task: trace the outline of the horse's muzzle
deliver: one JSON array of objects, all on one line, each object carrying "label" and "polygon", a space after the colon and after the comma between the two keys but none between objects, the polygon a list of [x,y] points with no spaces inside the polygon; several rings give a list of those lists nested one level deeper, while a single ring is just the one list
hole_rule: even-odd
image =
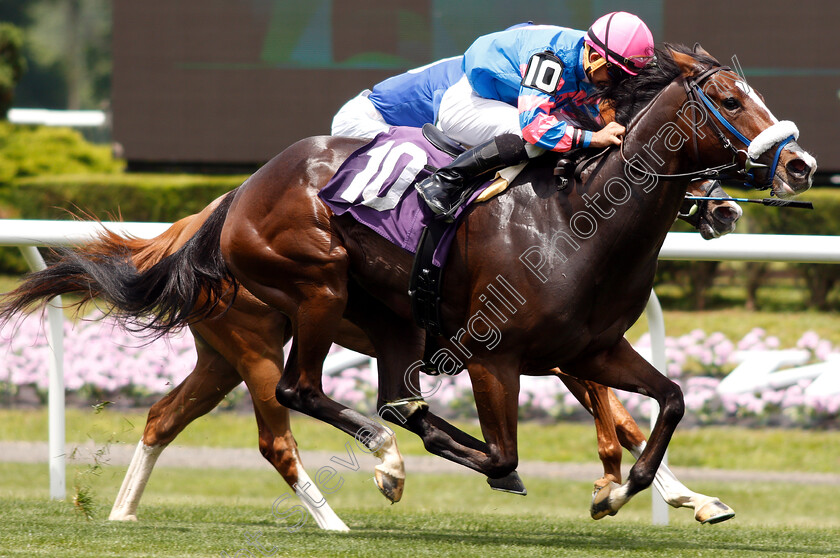
[{"label": "horse's muzzle", "polygon": [[777,169],[773,186],[773,192],[780,198],[787,198],[798,194],[810,188],[817,165],[816,160],[799,146],[796,142],[792,140],[782,151]]}]

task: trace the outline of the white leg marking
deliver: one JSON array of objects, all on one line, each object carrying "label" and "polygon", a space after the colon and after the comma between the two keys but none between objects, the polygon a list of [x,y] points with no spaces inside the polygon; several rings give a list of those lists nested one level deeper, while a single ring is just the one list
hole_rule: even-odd
[{"label": "white leg marking", "polygon": [[393,431],[386,438],[378,447],[378,449],[373,454],[383,462],[374,468],[397,479],[405,479],[405,469],[403,459],[398,449]]},{"label": "white leg marking", "polygon": [[141,439],[138,444],[108,519],[114,521],[137,521],[136,511],[144,490],[158,457],[166,446],[146,446]]},{"label": "white leg marking", "polygon": [[[693,499],[699,495],[690,490],[678,480],[674,474],[666,465],[662,464],[657,471],[653,483],[656,490],[668,504],[674,507],[694,507],[693,503]],[[641,446],[631,449],[631,452],[637,460],[646,446],[646,442],[642,442]]]},{"label": "white leg marking", "polygon": [[617,511],[631,499],[627,494],[628,488],[626,481],[625,483],[611,491],[609,497],[610,509]]},{"label": "white leg marking", "polygon": [[[681,483],[667,466],[663,464],[657,471],[653,484],[657,491],[668,504],[675,508],[684,507],[692,509],[698,512],[706,505],[717,502],[719,506],[718,512],[722,509],[727,508],[718,498],[694,492]],[[639,447],[634,448],[630,451],[637,459],[646,445],[644,441]],[[699,521],[703,521],[696,513],[695,518]],[[706,511],[700,515],[706,515]]]},{"label": "white leg marking", "polygon": [[[295,491],[302,503],[321,529],[332,531],[348,532],[350,530],[331,508],[322,495],[315,484],[313,483],[301,464],[297,451],[295,449],[294,456],[298,473],[298,487],[307,487],[304,495],[299,491]],[[312,504],[317,502],[319,505]]]}]

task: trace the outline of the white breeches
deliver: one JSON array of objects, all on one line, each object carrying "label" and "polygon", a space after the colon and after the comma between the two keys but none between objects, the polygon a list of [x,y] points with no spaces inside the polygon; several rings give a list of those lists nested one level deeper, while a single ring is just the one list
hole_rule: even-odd
[{"label": "white breeches", "polygon": [[368,97],[370,90],[366,90],[345,103],[333,118],[331,129],[331,136],[346,136],[371,139],[381,132],[388,131],[390,127]]},{"label": "white breeches", "polygon": [[[479,96],[472,88],[467,78],[463,77],[444,93],[439,109],[437,126],[450,137],[467,146],[474,146],[491,140],[500,134],[511,133],[522,136],[518,108],[505,102]],[[545,150],[531,144],[526,144],[526,150],[531,158],[540,154]]]},{"label": "white breeches", "polygon": [[501,134],[508,133],[521,134],[517,108],[501,101],[483,98],[474,92],[467,78],[463,77],[446,91],[442,97],[438,115],[438,127],[449,136],[463,144],[473,146],[486,142]]}]

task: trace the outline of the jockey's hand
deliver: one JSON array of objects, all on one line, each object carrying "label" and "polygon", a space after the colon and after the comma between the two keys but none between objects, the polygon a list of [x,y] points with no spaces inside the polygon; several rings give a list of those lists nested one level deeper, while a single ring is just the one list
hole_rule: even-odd
[{"label": "jockey's hand", "polygon": [[625,132],[625,127],[613,121],[608,123],[605,127],[598,131],[594,132],[590,142],[590,147],[596,147],[600,148],[612,145],[620,145],[622,141],[621,138]]}]

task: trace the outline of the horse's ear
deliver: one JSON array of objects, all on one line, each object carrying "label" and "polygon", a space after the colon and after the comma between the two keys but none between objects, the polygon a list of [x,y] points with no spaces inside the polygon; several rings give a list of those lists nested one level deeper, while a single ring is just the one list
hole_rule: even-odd
[{"label": "horse's ear", "polygon": [[702,47],[699,42],[696,42],[693,47],[693,52],[696,54],[704,55],[709,57],[711,58],[715,58]]},{"label": "horse's ear", "polygon": [[690,77],[698,74],[703,69],[696,59],[690,55],[671,50],[671,54],[675,63],[681,68],[683,76]]}]

